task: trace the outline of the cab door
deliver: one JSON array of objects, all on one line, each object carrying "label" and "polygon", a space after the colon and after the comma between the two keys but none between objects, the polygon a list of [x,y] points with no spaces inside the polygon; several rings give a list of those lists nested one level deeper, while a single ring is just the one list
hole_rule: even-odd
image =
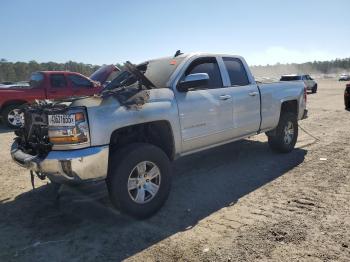
[{"label": "cab door", "polygon": [[64,73],[52,73],[48,75],[47,98],[50,99],[59,99],[66,98],[72,96],[72,90],[66,78]]},{"label": "cab door", "polygon": [[233,101],[233,125],[232,136],[236,138],[256,133],[259,130],[261,121],[260,108],[260,94],[259,89],[256,83],[251,83],[248,77],[246,67],[240,59],[235,57],[222,57],[229,77],[230,85],[228,89]]},{"label": "cab door", "polygon": [[228,90],[223,85],[222,77],[216,57],[201,57],[192,61],[183,74],[179,82],[189,75],[199,73],[206,73],[209,77],[207,84],[196,88],[189,88],[186,92],[181,92],[176,89],[175,93],[178,105],[179,114],[182,139],[182,148],[184,153],[215,144],[221,142],[225,139],[223,134],[232,127],[232,97],[228,94]]},{"label": "cab door", "polygon": [[95,84],[89,79],[81,75],[75,74],[70,74],[68,77],[70,83],[72,87],[72,90],[73,96],[88,96],[93,95],[99,92],[100,88],[100,86]]}]

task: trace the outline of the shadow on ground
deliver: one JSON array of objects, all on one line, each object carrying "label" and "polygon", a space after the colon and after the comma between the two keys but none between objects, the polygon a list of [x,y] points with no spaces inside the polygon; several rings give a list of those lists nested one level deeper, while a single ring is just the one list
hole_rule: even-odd
[{"label": "shadow on ground", "polygon": [[8,127],[4,124],[2,119],[0,119],[0,134],[3,133],[13,132],[14,130]]},{"label": "shadow on ground", "polygon": [[90,261],[105,261],[109,260],[118,261],[131,256],[164,239],[195,225],[198,221],[227,206],[234,204],[237,200],[282,175],[302,163],[307,152],[299,148],[288,154],[277,154],[270,151],[266,143],[248,140],[244,140],[180,159],[174,163],[174,174],[172,191],[168,200],[160,212],[148,220],[140,221],[120,214],[112,208],[103,184],[99,183],[79,188],[71,188],[62,191],[61,200],[54,204],[54,191],[50,185],[40,187],[34,191],[27,192],[18,196],[13,200],[0,200],[0,260],[47,261],[48,256],[53,261],[79,260]]}]

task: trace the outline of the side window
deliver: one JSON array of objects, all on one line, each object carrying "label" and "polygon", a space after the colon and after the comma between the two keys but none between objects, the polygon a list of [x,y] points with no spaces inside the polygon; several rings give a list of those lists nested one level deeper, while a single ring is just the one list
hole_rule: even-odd
[{"label": "side window", "polygon": [[223,60],[229,75],[231,86],[242,86],[249,85],[249,82],[247,74],[242,62],[238,59],[236,58],[224,57]]},{"label": "side window", "polygon": [[67,84],[64,74],[52,74],[51,73],[50,78],[51,87],[56,88],[63,88],[67,86]]},{"label": "side window", "polygon": [[29,83],[31,88],[35,88],[39,87],[42,82],[44,79],[44,77],[42,73],[33,73],[30,78],[30,79]]},{"label": "side window", "polygon": [[202,89],[212,89],[219,88],[223,87],[221,75],[219,67],[217,63],[216,58],[199,58],[191,63],[191,64],[187,69],[185,73],[185,77],[186,76],[190,74],[201,73],[207,73],[209,77],[209,80],[207,85],[202,87],[204,88]]},{"label": "side window", "polygon": [[69,75],[69,78],[73,85],[73,87],[77,87],[77,88],[81,87],[88,88],[92,88],[93,86],[93,85],[91,81],[81,76],[77,75]]}]

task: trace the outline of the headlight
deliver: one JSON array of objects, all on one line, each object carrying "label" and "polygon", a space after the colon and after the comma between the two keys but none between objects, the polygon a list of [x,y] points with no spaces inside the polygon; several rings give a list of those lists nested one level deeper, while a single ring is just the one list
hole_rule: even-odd
[{"label": "headlight", "polygon": [[89,129],[86,111],[80,108],[71,110],[66,114],[62,114],[48,115],[48,132],[49,140],[54,146],[65,145],[82,145],[89,144],[90,140],[89,135]]}]

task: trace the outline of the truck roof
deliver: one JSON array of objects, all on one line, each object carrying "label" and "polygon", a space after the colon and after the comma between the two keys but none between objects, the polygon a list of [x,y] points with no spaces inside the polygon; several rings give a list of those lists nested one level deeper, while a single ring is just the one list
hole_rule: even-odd
[{"label": "truck roof", "polygon": [[80,73],[69,71],[37,71],[33,73],[37,73],[52,74],[68,74],[66,73],[71,74],[78,74]]},{"label": "truck roof", "polygon": [[282,77],[291,77],[302,76],[309,75],[307,74],[285,74],[287,75],[282,75]]},{"label": "truck roof", "polygon": [[[198,52],[192,52],[188,53],[185,53],[177,56],[175,57],[180,57],[187,58],[194,56],[222,56],[233,57],[242,59],[243,57],[238,55],[224,54],[220,53],[216,53]],[[161,57],[153,59],[147,60],[148,61],[164,59],[169,59],[174,58],[174,56],[164,56],[166,57]]]}]

